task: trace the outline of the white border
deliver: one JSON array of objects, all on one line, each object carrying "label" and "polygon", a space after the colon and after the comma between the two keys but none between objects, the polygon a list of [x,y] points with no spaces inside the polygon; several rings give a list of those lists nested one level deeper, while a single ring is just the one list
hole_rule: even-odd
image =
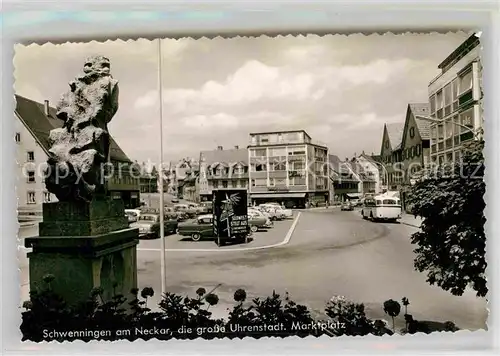
[{"label": "white border", "polygon": [[[493,216],[500,216],[498,183],[500,179],[499,144],[499,53],[500,19],[497,0],[449,0],[393,1],[387,0],[311,1],[301,4],[296,1],[191,1],[188,5],[180,1],[124,1],[118,5],[118,1],[74,1],[47,2],[26,0],[21,2],[4,1],[2,19],[2,75],[2,103],[3,117],[1,129],[2,157],[1,165],[4,176],[0,188],[2,199],[0,218],[2,228],[2,352],[21,354],[129,354],[251,354],[328,354],[351,353],[355,350],[361,353],[428,353],[464,351],[468,354],[491,353],[491,347],[498,349],[498,341],[494,341],[493,334],[500,334],[497,314],[491,314],[488,322],[490,330],[486,332],[443,334],[435,333],[429,336],[341,338],[307,338],[223,340],[211,341],[200,340],[159,342],[151,341],[119,342],[103,344],[103,342],[51,344],[21,343],[19,328],[19,287],[16,252],[17,242],[15,178],[12,174],[15,163],[14,130],[12,116],[14,103],[13,96],[13,42],[55,42],[166,37],[184,37],[252,35],[351,33],[419,32],[482,29],[482,35],[485,91],[486,159],[487,206],[488,264],[490,311],[498,310],[498,287],[498,250],[500,229]],[[133,9],[147,10],[141,14],[126,12]],[[52,9],[70,11],[74,13],[54,13]],[[12,10],[29,11],[13,16]],[[100,10],[90,15],[86,10]],[[169,16],[158,16],[160,10]]]}]

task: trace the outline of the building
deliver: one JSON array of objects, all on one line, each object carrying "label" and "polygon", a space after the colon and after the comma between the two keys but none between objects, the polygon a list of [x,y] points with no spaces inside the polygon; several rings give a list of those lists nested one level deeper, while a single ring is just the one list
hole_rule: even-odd
[{"label": "building", "polygon": [[[143,193],[158,193],[158,172],[154,166],[149,171],[144,163],[144,161],[140,167],[141,170],[139,178],[140,192]],[[135,162],[137,165],[139,163]]]},{"label": "building", "polygon": [[[430,108],[430,116],[437,121],[442,119],[443,123],[431,123],[431,161],[435,166],[460,160],[462,156],[462,144],[474,138],[474,133],[483,128],[483,112],[482,103],[483,99],[482,80],[482,67],[480,59],[480,39],[474,34],[466,40],[437,67],[442,70],[439,75],[430,82],[428,88]],[[464,125],[470,129],[461,127],[455,124]]]},{"label": "building", "polygon": [[257,204],[267,202],[277,202],[282,203],[289,207],[303,207],[308,202],[315,205],[324,204],[329,201],[328,149],[325,144],[313,143],[310,136],[303,130],[285,131],[251,133],[248,149],[248,159],[250,166],[249,174],[250,184],[249,189],[251,201]]},{"label": "building", "polygon": [[[16,128],[15,139],[17,146],[17,173],[19,178],[17,186],[18,208],[20,219],[23,214],[41,214],[42,208],[42,203],[57,201],[56,197],[45,189],[44,178],[44,171],[48,157],[49,143],[49,134],[52,129],[62,127],[63,121],[56,117],[56,110],[50,106],[48,100],[42,104],[16,94],[16,107],[15,111],[16,121]],[[107,183],[107,189],[110,196],[116,199],[123,199],[127,208],[133,208],[139,206],[140,202],[139,191],[139,185],[138,174],[133,172],[133,163],[121,149],[113,138],[111,138],[110,149],[110,158],[114,168],[114,173]]]},{"label": "building", "polygon": [[249,176],[248,153],[247,149],[236,147],[229,149],[224,149],[221,145],[215,150],[204,151],[200,152],[200,171],[198,179],[198,192],[201,201],[212,201],[212,190],[220,188],[244,188],[248,189],[249,183]]},{"label": "building", "polygon": [[399,190],[403,181],[403,176],[402,171],[398,163],[401,162],[402,156],[402,152],[401,145],[404,128],[404,123],[392,123],[390,124],[384,124],[382,142],[380,155],[382,162],[382,169],[384,170],[383,181],[383,185],[387,187],[387,191],[395,191]]},{"label": "building", "polygon": [[329,168],[329,175],[330,183],[333,188],[331,190],[334,195],[330,202],[334,204],[351,199],[358,199],[360,196],[360,188],[361,180],[353,171],[349,161],[347,159],[343,161],[336,155],[328,154]]},{"label": "building", "polygon": [[387,188],[383,184],[383,180],[384,170],[381,164],[376,156],[365,154],[364,152],[357,157],[355,157],[356,163],[361,166],[367,178],[366,183],[363,183],[364,185],[363,191],[371,193],[380,194],[384,192]]}]

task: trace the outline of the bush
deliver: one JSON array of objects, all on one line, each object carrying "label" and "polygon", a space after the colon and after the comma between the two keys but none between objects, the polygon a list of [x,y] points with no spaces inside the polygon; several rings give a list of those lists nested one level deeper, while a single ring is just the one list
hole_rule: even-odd
[{"label": "bush", "polygon": [[[229,312],[228,320],[213,318],[209,308],[219,303],[219,296],[200,287],[196,292],[196,297],[192,298],[169,293],[165,294],[159,304],[160,311],[154,313],[148,306],[148,299],[154,295],[153,288],[146,287],[139,293],[138,289],[131,290],[135,298],[128,303],[122,295],[117,294],[109,300],[103,300],[101,287],[93,289],[87,301],[76,306],[69,306],[56,294],[52,291],[49,278],[43,290],[31,292],[30,300],[22,305],[26,309],[22,314],[21,330],[23,335],[22,340],[41,341],[101,340],[140,339],[190,339],[200,337],[208,339],[227,337],[231,338],[249,336],[257,338],[268,336],[282,337],[296,335],[301,337],[326,335],[335,336],[348,335],[352,336],[393,334],[381,320],[373,321],[366,317],[363,304],[357,304],[349,301],[342,297],[335,297],[326,305],[325,314],[329,319],[323,320],[315,320],[306,306],[298,304],[291,300],[288,294],[283,298],[275,292],[267,298],[255,298],[250,302],[245,304],[247,296],[243,289],[238,289],[234,295],[235,305]],[[405,310],[406,328],[402,333],[428,332],[428,325],[414,320]],[[448,322],[440,325],[440,330],[451,331],[458,330],[453,323]]]}]

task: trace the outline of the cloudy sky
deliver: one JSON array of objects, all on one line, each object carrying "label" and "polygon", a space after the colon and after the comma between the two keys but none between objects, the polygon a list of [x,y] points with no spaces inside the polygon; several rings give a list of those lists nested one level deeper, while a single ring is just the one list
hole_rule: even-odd
[{"label": "cloudy sky", "polygon": [[[285,37],[275,38],[200,39],[162,40],[162,67],[164,134],[164,161],[173,160],[188,156],[197,157],[200,150],[214,149],[220,145],[226,148],[247,146],[249,132],[276,130],[304,129],[316,140],[326,143],[332,153],[344,158],[360,151],[379,153],[384,122],[403,122],[408,102],[427,102],[427,84],[438,72],[437,65],[467,37],[467,33],[416,35],[373,35]],[[110,132],[132,160],[159,162],[159,124],[158,43],[140,40],[46,45],[16,46],[15,65],[16,93],[37,101],[49,100],[53,106],[68,87],[67,83],[80,72],[87,55],[100,54],[110,57],[112,74],[120,83],[120,108],[110,124]]]}]

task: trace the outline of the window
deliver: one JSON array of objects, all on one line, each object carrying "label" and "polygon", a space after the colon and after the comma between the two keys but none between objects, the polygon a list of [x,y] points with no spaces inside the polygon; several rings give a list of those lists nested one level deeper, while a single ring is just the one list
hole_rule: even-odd
[{"label": "window", "polygon": [[452,90],[451,83],[450,83],[444,87],[444,105],[445,107],[451,105],[452,101]]},{"label": "window", "polygon": [[438,110],[443,108],[444,104],[443,99],[443,94],[442,90],[441,90],[437,92],[436,97],[436,107]]},{"label": "window", "polygon": [[227,181],[223,181],[222,183],[222,187],[224,188],[228,188],[228,182]]},{"label": "window", "polygon": [[472,81],[473,79],[472,74],[472,70],[468,70],[466,73],[462,74],[459,78],[459,94],[462,94],[472,89]]},{"label": "window", "polygon": [[292,149],[287,153],[290,155],[305,155],[306,153],[306,151],[302,148],[294,148],[296,149]]},{"label": "window", "polygon": [[[462,113],[460,113],[460,122],[461,124],[471,128],[473,128],[474,124],[473,115],[473,108],[472,108],[468,110],[467,110]],[[461,130],[462,133],[467,132],[469,131],[464,127],[462,127]]]},{"label": "window", "polygon": [[306,185],[306,178],[304,177],[294,177],[290,179],[290,185],[296,185],[294,186],[302,185]]},{"label": "window", "polygon": [[264,135],[260,136],[260,142],[263,143],[268,143],[269,141],[269,137],[267,135]]},{"label": "window", "polygon": [[260,187],[264,187],[267,186],[267,179],[265,178],[261,178],[263,179],[254,179],[254,186]]},{"label": "window", "polygon": [[459,93],[458,88],[458,79],[454,79],[452,82],[452,101],[454,102],[458,100],[458,95]]},{"label": "window", "polygon": [[444,138],[444,129],[443,124],[439,124],[438,127],[438,140],[443,140]]},{"label": "window", "polygon": [[243,166],[242,166],[238,164],[239,165],[235,165],[233,170],[234,174],[242,174],[244,171]]},{"label": "window", "polygon": [[256,149],[258,150],[253,150],[252,152],[254,157],[261,157],[266,156],[266,149]]},{"label": "window", "polygon": [[46,203],[51,201],[51,193],[49,192],[43,192],[44,196],[43,202],[44,201]]},{"label": "window", "polygon": [[237,188],[237,184],[238,182],[234,180],[230,182],[232,183],[231,184],[232,188]]},{"label": "window", "polygon": [[213,188],[217,189],[218,187],[218,181],[213,181]]},{"label": "window", "polygon": [[272,170],[277,171],[285,171],[286,169],[286,163],[282,162],[276,162],[272,164]]},{"label": "window", "polygon": [[414,138],[415,134],[415,128],[413,127],[411,127],[409,131],[410,137],[410,138]]},{"label": "window", "polygon": [[263,172],[267,171],[267,164],[260,164],[260,163],[255,165],[255,171],[258,172]]},{"label": "window", "polygon": [[437,126],[435,125],[434,124],[431,128],[431,138],[432,140],[436,140],[437,138]]},{"label": "window", "polygon": [[445,124],[446,133],[446,137],[447,139],[452,137],[454,133],[454,126],[455,126],[452,121],[447,121]]},{"label": "window", "polygon": [[432,95],[429,100],[430,101],[430,105],[431,113],[434,114],[436,110],[435,97],[435,95]]},{"label": "window", "polygon": [[18,131],[15,135],[15,139],[16,143],[20,143],[21,139],[21,135]]},{"label": "window", "polygon": [[35,171],[28,171],[27,174],[27,182],[30,183],[34,183],[36,180],[35,175]]},{"label": "window", "polygon": [[286,156],[286,148],[273,148],[275,149],[271,149],[270,156]]},{"label": "window", "polygon": [[453,153],[451,152],[449,153],[447,153],[446,158],[446,162],[450,163],[453,162]]},{"label": "window", "polygon": [[275,185],[278,186],[285,186],[286,184],[286,179],[278,178],[276,178],[275,181]]},{"label": "window", "polygon": [[35,159],[34,155],[34,151],[28,151],[27,154],[27,161],[29,162],[33,162]]},{"label": "window", "polygon": [[36,195],[34,191],[31,191],[27,192],[27,204],[36,204]]},{"label": "window", "polygon": [[442,165],[444,162],[444,157],[445,156],[441,155],[438,157],[438,161],[439,165]]}]

